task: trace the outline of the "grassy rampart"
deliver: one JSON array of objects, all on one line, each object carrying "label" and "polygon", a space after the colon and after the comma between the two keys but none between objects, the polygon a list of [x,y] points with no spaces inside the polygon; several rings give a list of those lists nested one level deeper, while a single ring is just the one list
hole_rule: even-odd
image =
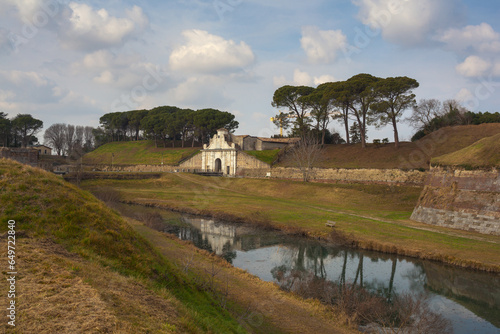
[{"label": "grassy rampart", "polygon": [[83,164],[128,165],[161,165],[162,163],[166,165],[176,165],[182,160],[196,153],[201,148],[187,148],[155,147],[154,141],[129,141],[127,142],[114,142],[108,143],[85,155],[83,158]]}]

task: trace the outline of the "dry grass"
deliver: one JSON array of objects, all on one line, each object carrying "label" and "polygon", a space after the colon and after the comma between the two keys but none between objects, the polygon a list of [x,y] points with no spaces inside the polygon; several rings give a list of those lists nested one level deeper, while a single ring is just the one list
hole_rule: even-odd
[{"label": "dry grass", "polygon": [[[388,169],[392,168],[415,169],[423,168],[428,170],[430,161],[433,157],[437,157],[446,154],[462,149],[474,143],[483,138],[493,136],[500,133],[500,124],[496,123],[487,124],[449,127],[441,129],[415,142],[402,142],[400,149],[395,149],[393,143],[380,145],[368,144],[366,149],[361,148],[360,144],[352,145],[326,145],[324,152],[324,158],[318,166],[325,168],[373,168]],[[294,166],[294,161],[288,155],[277,166]]]},{"label": "dry grass", "polygon": [[500,134],[482,139],[467,147],[457,151],[432,159],[432,163],[441,166],[460,166],[476,168],[479,167],[491,167],[500,166]]},{"label": "dry grass", "polygon": [[[47,239],[30,239],[18,239],[18,267],[21,273],[18,277],[17,295],[18,313],[17,325],[14,332],[23,333],[128,333],[136,332],[168,333],[177,328],[182,328],[177,310],[178,304],[167,294],[161,295],[154,293],[136,280],[128,278],[85,260],[67,251],[61,246]],[[0,305],[3,309],[6,299],[2,297]]]},{"label": "dry grass", "polygon": [[[42,246],[23,252],[23,247],[18,247],[16,254],[32,263],[34,269],[27,271],[19,263],[20,283],[24,279],[31,294],[20,297],[20,310],[27,306],[22,300],[28,298],[33,315],[20,319],[35,322],[30,324],[35,334],[49,328],[48,332],[78,332],[82,327],[87,332],[152,332],[163,333],[176,328],[182,332],[241,332],[236,318],[215,303],[214,297],[205,291],[198,290],[194,285],[194,281],[175,268],[170,260],[163,257],[149,242],[142,238],[116,213],[90,194],[64,181],[53,174],[0,158],[0,221],[15,220],[18,235],[30,235],[29,245],[36,245],[39,240],[51,239],[60,246],[45,251]],[[108,325],[96,324],[90,310],[101,312],[104,319],[111,319]],[[64,314],[82,308],[82,317],[68,317]],[[0,232],[6,237],[7,223],[0,226]],[[161,322],[160,317],[171,317],[173,322]],[[79,295],[79,290],[90,303],[86,305]],[[117,322],[110,318],[106,314],[116,316]],[[63,261],[69,255],[71,262]],[[76,257],[85,259],[77,262]],[[103,313],[103,306],[108,313]],[[33,292],[40,290],[41,294]]]}]

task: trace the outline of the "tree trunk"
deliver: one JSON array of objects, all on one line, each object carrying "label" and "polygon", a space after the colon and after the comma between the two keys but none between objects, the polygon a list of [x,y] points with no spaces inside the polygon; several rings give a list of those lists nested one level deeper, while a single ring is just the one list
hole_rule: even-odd
[{"label": "tree trunk", "polygon": [[391,301],[392,295],[393,286],[395,274],[397,264],[397,260],[393,259],[392,262],[392,266],[391,275],[389,283],[388,296],[388,300]]},{"label": "tree trunk", "polygon": [[397,123],[395,117],[393,117],[392,120],[394,130],[394,134],[395,148],[398,149],[400,145],[399,144],[399,139],[398,134]]},{"label": "tree trunk", "polygon": [[348,117],[346,116],[344,119],[345,130],[346,134],[346,143],[349,145],[350,144],[349,131]]},{"label": "tree trunk", "polygon": [[366,125],[364,119],[362,124],[359,125],[360,132],[361,146],[362,148],[366,148],[366,140],[365,136],[366,132]]}]

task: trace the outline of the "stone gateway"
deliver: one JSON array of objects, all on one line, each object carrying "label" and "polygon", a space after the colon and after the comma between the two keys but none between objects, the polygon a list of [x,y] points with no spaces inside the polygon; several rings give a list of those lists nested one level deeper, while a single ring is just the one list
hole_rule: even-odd
[{"label": "stone gateway", "polygon": [[245,172],[245,170],[270,170],[270,165],[244,152],[246,150],[259,150],[283,148],[296,142],[298,138],[281,138],[277,139],[271,138],[264,138],[248,136],[236,136],[232,134],[226,129],[219,129],[215,135],[211,139],[209,144],[204,146],[200,153],[180,163],[181,169],[196,170],[204,172],[210,172],[221,173],[226,176],[234,176]]}]

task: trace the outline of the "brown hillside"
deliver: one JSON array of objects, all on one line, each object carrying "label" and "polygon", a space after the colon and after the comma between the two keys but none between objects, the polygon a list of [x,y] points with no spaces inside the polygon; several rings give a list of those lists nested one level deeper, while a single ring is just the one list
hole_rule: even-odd
[{"label": "brown hillside", "polygon": [[476,168],[483,167],[496,167],[500,166],[500,133],[490,137],[484,138],[465,148],[433,159],[431,161],[433,165],[448,166],[460,166]]},{"label": "brown hillside", "polygon": [[[399,149],[395,149],[393,143],[376,145],[370,143],[366,149],[362,149],[360,144],[348,145],[326,145],[324,154],[321,161],[318,163],[318,167],[327,168],[377,168],[384,169],[395,168],[410,169],[429,168],[430,160],[435,157],[454,152],[462,149],[474,143],[483,138],[493,136],[500,133],[500,123],[449,127],[443,128],[438,131],[434,132],[415,142],[402,142]],[[290,156],[285,156],[277,166],[294,166],[294,162]]]}]

